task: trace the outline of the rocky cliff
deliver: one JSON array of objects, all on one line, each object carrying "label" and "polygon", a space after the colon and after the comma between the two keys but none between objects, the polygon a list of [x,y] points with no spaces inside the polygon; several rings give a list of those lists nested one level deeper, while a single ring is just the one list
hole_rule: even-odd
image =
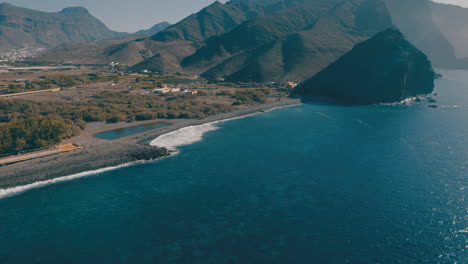
[{"label": "rocky cliff", "polygon": [[357,45],[349,52],[315,76],[299,85],[295,92],[305,98],[316,97],[323,97],[339,103],[352,104],[365,104],[397,102],[409,97],[432,93],[434,86],[434,79],[435,73],[427,56],[407,41],[401,32],[396,29],[389,29],[364,42]]}]

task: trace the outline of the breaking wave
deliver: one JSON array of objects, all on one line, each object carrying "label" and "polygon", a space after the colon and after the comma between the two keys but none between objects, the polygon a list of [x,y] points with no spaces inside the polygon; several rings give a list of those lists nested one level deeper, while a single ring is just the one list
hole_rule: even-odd
[{"label": "breaking wave", "polygon": [[412,105],[421,101],[426,100],[432,95],[422,95],[424,96],[413,97],[407,98],[401,101],[392,103],[381,103],[380,105],[390,106],[407,105]]},{"label": "breaking wave", "polygon": [[251,116],[256,115],[261,113],[254,113],[247,115],[221,120],[195,126],[190,126],[179,129],[162,135],[150,142],[150,146],[164,147],[172,151],[176,151],[178,147],[189,145],[203,140],[203,136],[208,132],[213,131],[220,129],[220,128],[217,124],[233,120],[242,119]]},{"label": "breaking wave", "polygon": [[150,145],[153,146],[164,147],[170,150],[174,150],[178,147],[191,144],[202,140],[204,134],[210,131],[213,131],[219,129],[219,127],[215,126],[215,123],[209,123],[201,125],[185,127],[169,133],[162,135],[151,141]]},{"label": "breaking wave", "polygon": [[23,193],[27,191],[62,182],[69,181],[76,179],[94,175],[121,168],[131,166],[137,162],[133,162],[117,166],[104,168],[96,170],[84,172],[79,173],[68,176],[61,177],[49,180],[36,182],[31,184],[20,186],[3,189],[0,189],[0,199],[17,195]]}]

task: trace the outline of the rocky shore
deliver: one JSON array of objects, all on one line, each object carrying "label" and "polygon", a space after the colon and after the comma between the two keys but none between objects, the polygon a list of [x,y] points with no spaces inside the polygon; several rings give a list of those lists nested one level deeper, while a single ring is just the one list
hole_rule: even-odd
[{"label": "rocky shore", "polygon": [[96,170],[102,168],[116,166],[136,161],[154,160],[168,156],[171,153],[166,149],[137,144],[130,144],[118,142],[111,142],[100,144],[87,146],[80,150],[46,157],[2,167],[0,167],[0,189],[30,184],[35,182],[48,180],[59,177],[65,176],[82,172]]}]

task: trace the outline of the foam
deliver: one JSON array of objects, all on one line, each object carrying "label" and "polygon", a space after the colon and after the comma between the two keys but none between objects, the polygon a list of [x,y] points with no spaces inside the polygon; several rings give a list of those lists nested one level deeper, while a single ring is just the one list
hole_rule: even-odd
[{"label": "foam", "polygon": [[428,96],[422,96],[418,97],[413,97],[407,98],[401,101],[393,103],[383,103],[379,105],[382,105],[390,106],[405,105],[411,105],[415,103],[418,98],[420,99],[424,99]]},{"label": "foam", "polygon": [[109,171],[115,170],[121,168],[131,166],[137,162],[129,163],[117,166],[104,168],[96,170],[84,172],[68,176],[61,177],[49,180],[36,182],[31,184],[4,189],[0,189],[0,199],[17,195],[23,193],[27,191],[62,182],[69,181],[76,179],[94,175],[103,173]]},{"label": "foam", "polygon": [[203,136],[208,132],[213,131],[220,129],[220,127],[216,124],[223,123],[229,121],[246,118],[247,117],[257,115],[262,113],[260,112],[255,113],[233,118],[225,119],[195,126],[190,126],[179,129],[162,135],[150,142],[150,146],[164,147],[172,151],[177,151],[177,147],[189,145],[203,140]]},{"label": "foam", "polygon": [[186,145],[189,145],[202,140],[205,133],[219,129],[219,127],[215,126],[215,123],[208,123],[203,125],[195,126],[191,126],[185,127],[175,131],[162,135],[151,141],[150,145],[153,146],[164,147],[174,151],[178,147]]}]

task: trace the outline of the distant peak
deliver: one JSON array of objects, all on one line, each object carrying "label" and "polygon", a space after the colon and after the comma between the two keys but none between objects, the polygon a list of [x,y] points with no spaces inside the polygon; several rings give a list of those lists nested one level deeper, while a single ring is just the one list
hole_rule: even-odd
[{"label": "distant peak", "polygon": [[0,8],[10,7],[14,7],[14,6],[8,3],[4,2],[2,3],[0,3]]},{"label": "distant peak", "polygon": [[221,2],[217,1],[215,1],[215,2],[208,6],[211,6],[209,7],[216,6],[223,6],[223,4]]},{"label": "distant peak", "polygon": [[72,14],[89,14],[89,10],[84,7],[67,7],[69,8],[65,8],[59,13]]}]

